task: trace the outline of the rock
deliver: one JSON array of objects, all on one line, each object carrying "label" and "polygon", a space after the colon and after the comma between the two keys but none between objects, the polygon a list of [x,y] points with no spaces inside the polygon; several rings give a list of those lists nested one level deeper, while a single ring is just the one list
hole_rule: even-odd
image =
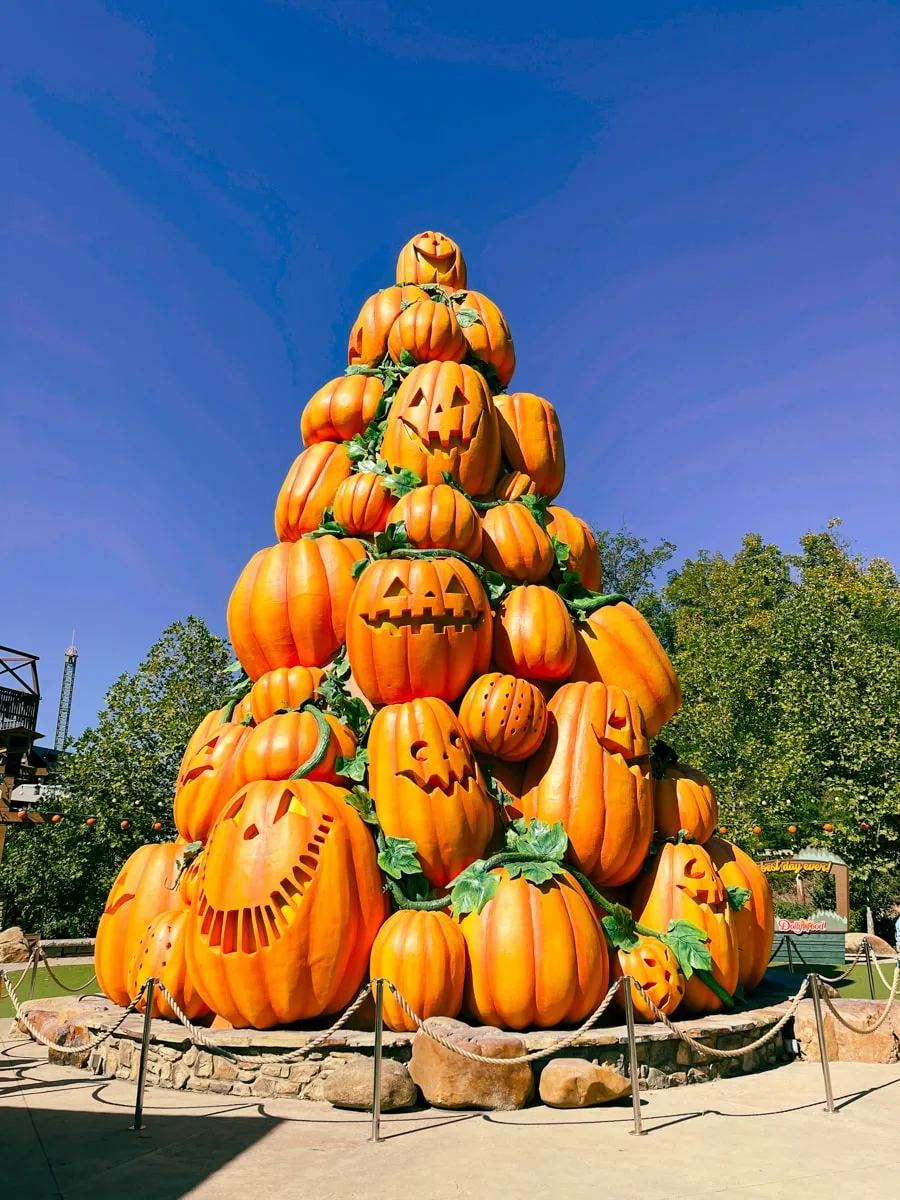
[{"label": "rock", "polygon": [[22,929],[18,927],[10,927],[0,932],[0,963],[20,963],[27,962],[30,956],[30,949]]},{"label": "rock", "polygon": [[50,1031],[52,1027],[48,1025],[46,1031],[53,1041],[67,1047],[71,1046],[71,1050],[61,1051],[51,1047],[48,1051],[48,1060],[59,1065],[81,1067],[86,1064],[90,1051],[89,1045],[90,1037],[89,1030],[75,1020],[65,1020],[58,1023],[53,1035]]},{"label": "rock", "polygon": [[[421,1090],[426,1101],[436,1107],[455,1109],[479,1108],[502,1111],[522,1108],[532,1096],[534,1088],[533,1072],[529,1063],[505,1065],[474,1062],[440,1046],[420,1030],[414,1037],[409,1074]],[[428,1028],[462,1049],[488,1057],[516,1059],[527,1052],[522,1038],[491,1027],[472,1027],[451,1018],[435,1017],[425,1022]]]},{"label": "rock", "polygon": [[540,1098],[547,1105],[557,1108],[582,1108],[618,1100],[631,1093],[631,1082],[608,1067],[577,1058],[559,1058],[551,1061],[545,1066],[540,1076],[539,1089]]},{"label": "rock", "polygon": [[[374,1062],[367,1058],[345,1063],[332,1073],[323,1084],[322,1093],[323,1099],[338,1107],[371,1112],[374,1090]],[[381,1109],[386,1112],[412,1108],[419,1098],[417,1088],[403,1065],[393,1060],[383,1058],[381,1078]]]},{"label": "rock", "polygon": [[845,949],[848,954],[855,956],[861,946],[863,938],[867,938],[876,957],[896,957],[897,953],[896,949],[890,946],[887,941],[877,936],[859,933],[848,933],[845,937]]},{"label": "rock", "polygon": [[[49,1029],[68,1021],[79,1023],[78,1018],[83,1022],[89,1019],[93,1020],[110,1010],[120,1011],[107,999],[100,997],[93,997],[80,1000],[71,996],[43,999],[39,1002],[29,1002],[24,1005],[29,1021],[45,1036],[50,1037]],[[20,1020],[17,1024],[18,1033],[28,1036],[28,1030]]]},{"label": "rock", "polygon": [[[825,1006],[823,1016],[827,1056],[830,1061],[893,1064],[900,1062],[900,1008],[895,1007],[890,1016],[874,1033],[857,1033],[844,1027]],[[800,1046],[800,1054],[809,1061],[820,1061],[820,1055],[812,1000],[804,1000],[798,1007],[794,1020],[794,1035]],[[840,999],[833,1003],[840,1015],[861,1028],[872,1028],[884,1011],[884,1002],[865,1000]]]}]

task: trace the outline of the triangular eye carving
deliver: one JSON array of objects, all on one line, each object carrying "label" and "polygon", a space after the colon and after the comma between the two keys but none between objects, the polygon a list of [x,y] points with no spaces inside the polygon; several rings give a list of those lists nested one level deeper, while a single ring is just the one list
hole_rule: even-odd
[{"label": "triangular eye carving", "polygon": [[423,390],[421,388],[416,391],[411,399],[407,403],[406,407],[411,409],[419,406],[425,399]]},{"label": "triangular eye carving", "polygon": [[462,595],[465,591],[462,582],[457,576],[453,575],[449,580],[444,588],[445,594],[453,594]]},{"label": "triangular eye carving", "polygon": [[409,590],[400,578],[396,577],[387,587],[384,592],[384,597],[391,598],[409,595]]},{"label": "triangular eye carving", "polygon": [[468,401],[465,395],[458,386],[454,387],[454,388],[449,407],[452,408],[459,407],[463,407],[467,405]]},{"label": "triangular eye carving", "polygon": [[627,717],[622,715],[613,714],[608,717],[608,724],[615,729],[621,729],[625,727],[627,723]]}]

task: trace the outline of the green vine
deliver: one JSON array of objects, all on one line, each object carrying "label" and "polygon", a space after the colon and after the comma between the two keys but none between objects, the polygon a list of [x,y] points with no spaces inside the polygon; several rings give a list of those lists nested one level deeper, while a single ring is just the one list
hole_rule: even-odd
[{"label": "green vine", "polygon": [[332,736],[332,730],[321,711],[310,701],[300,707],[299,712],[307,712],[312,715],[317,725],[318,731],[317,741],[309,757],[289,776],[289,780],[300,780],[305,778],[323,762],[327,754]]}]

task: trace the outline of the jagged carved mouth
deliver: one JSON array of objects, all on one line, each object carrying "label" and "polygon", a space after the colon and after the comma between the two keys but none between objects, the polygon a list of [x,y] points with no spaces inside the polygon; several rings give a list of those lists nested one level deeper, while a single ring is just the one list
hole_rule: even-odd
[{"label": "jagged carved mouth", "polygon": [[397,772],[398,775],[408,779],[419,789],[425,791],[439,790],[446,796],[450,796],[457,787],[467,790],[469,781],[474,779],[474,772],[471,766],[465,764],[460,773],[450,772],[450,778],[445,781],[435,773],[427,774],[421,774],[413,769],[404,769]]},{"label": "jagged carved mouth", "polygon": [[712,897],[709,889],[690,889],[687,885],[681,884],[677,884],[678,889],[685,891],[690,899],[693,900],[696,904],[705,906],[715,913],[721,913],[725,911],[726,905],[726,901],[722,898],[718,896],[717,892],[712,892]]},{"label": "jagged carved mouth", "polygon": [[400,419],[407,431],[408,435],[419,441],[428,452],[447,451],[454,449],[468,449],[477,435],[483,413],[479,413],[475,418],[468,434],[461,428],[440,430],[428,429],[423,431],[418,428],[406,417],[401,415]]},{"label": "jagged carved mouth", "polygon": [[404,632],[409,632],[414,636],[426,631],[433,634],[441,634],[447,631],[462,632],[478,629],[483,619],[483,614],[479,613],[464,614],[459,615],[450,613],[434,614],[427,605],[421,614],[403,613],[396,615],[386,611],[379,611],[374,614],[363,614],[363,618],[367,625],[375,631],[386,632],[393,636],[398,636]]}]

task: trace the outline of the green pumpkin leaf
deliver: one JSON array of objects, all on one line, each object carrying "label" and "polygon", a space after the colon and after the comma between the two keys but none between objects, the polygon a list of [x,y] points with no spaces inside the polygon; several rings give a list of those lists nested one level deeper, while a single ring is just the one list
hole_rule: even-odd
[{"label": "green pumpkin leaf", "polygon": [[357,560],[352,564],[351,572],[353,579],[358,579],[369,564],[369,559],[365,557]]},{"label": "green pumpkin leaf", "polygon": [[461,916],[472,911],[480,913],[489,900],[495,895],[500,881],[499,875],[488,871],[484,860],[478,860],[465,869],[455,880],[451,893],[451,904],[454,915]]},{"label": "green pumpkin leaf", "polygon": [[367,748],[360,746],[353,757],[349,759],[339,755],[335,762],[335,773],[361,784],[365,779],[369,764],[369,757]]},{"label": "green pumpkin leaf", "polygon": [[566,572],[569,570],[569,561],[571,554],[571,547],[567,544],[561,541],[556,534],[551,534],[551,541],[556,562],[561,571]]},{"label": "green pumpkin leaf", "polygon": [[236,705],[244,698],[253,686],[253,680],[248,676],[240,662],[236,659],[224,669],[224,675],[234,677],[229,681],[226,694],[230,710],[224,719],[229,721]]},{"label": "green pumpkin leaf", "polygon": [[690,922],[683,920],[669,922],[668,930],[660,937],[672,951],[685,978],[689,979],[695,971],[712,971],[712,957],[710,952],[708,935]]},{"label": "green pumpkin leaf", "polygon": [[416,300],[407,300],[402,300],[401,304],[400,311],[403,312],[420,302]]},{"label": "green pumpkin leaf", "polygon": [[335,717],[352,730],[357,739],[361,743],[367,730],[371,718],[367,707],[361,699],[350,695],[346,686],[346,682],[350,675],[351,668],[346,654],[346,649],[343,647],[327,670],[315,693],[315,700],[318,706]]},{"label": "green pumpkin leaf", "polygon": [[421,865],[416,855],[416,844],[413,840],[405,838],[386,837],[384,849],[380,851],[377,857],[378,866],[383,872],[395,880],[399,880],[405,875],[416,875],[421,874]]},{"label": "green pumpkin leaf", "polygon": [[340,524],[334,520],[333,511],[330,507],[324,510],[319,526],[315,530],[308,532],[303,535],[303,539],[317,539],[323,536],[329,535],[343,538],[348,536],[348,531]]},{"label": "green pumpkin leaf", "polygon": [[379,368],[370,367],[364,364],[352,364],[346,368],[344,374],[349,376],[358,374],[370,376],[380,376],[381,372]]},{"label": "green pumpkin leaf", "polygon": [[398,364],[398,367],[410,369],[414,368],[419,365],[417,361],[414,357],[408,350],[404,349],[401,352]]},{"label": "green pumpkin leaf", "polygon": [[731,910],[736,912],[742,910],[751,898],[751,890],[737,886],[728,886],[726,889],[728,903]]},{"label": "green pumpkin leaf", "polygon": [[487,791],[501,809],[512,804],[516,803],[515,799],[502,785],[496,778],[490,766],[484,763],[480,763]]},{"label": "green pumpkin leaf", "polygon": [[465,363],[479,372],[484,378],[492,394],[496,395],[503,392],[504,386],[500,380],[494,365],[486,362],[470,350],[465,357]]},{"label": "green pumpkin leaf", "polygon": [[401,521],[388,524],[385,530],[376,534],[374,540],[375,553],[382,557],[388,557],[393,551],[413,548],[407,536],[405,523]]},{"label": "green pumpkin leaf", "polygon": [[578,621],[586,621],[592,613],[605,606],[621,602],[628,602],[627,597],[617,593],[604,594],[593,592],[585,588],[578,573],[566,570],[563,574],[562,580],[557,590],[574,619]]},{"label": "green pumpkin leaf", "polygon": [[506,834],[506,847],[511,852],[533,855],[537,859],[542,859],[561,862],[568,850],[568,836],[561,821],[557,821],[551,826],[542,821],[535,819],[530,821],[520,818],[512,823]]},{"label": "green pumpkin leaf", "polygon": [[521,877],[536,886],[540,886],[551,881],[563,869],[553,862],[531,861],[506,864],[505,868],[510,879]]},{"label": "green pumpkin leaf", "polygon": [[546,529],[546,515],[549,502],[548,497],[535,495],[526,493],[516,499],[515,503],[519,503],[526,507],[542,529]]},{"label": "green pumpkin leaf", "polygon": [[375,827],[379,827],[379,823],[373,800],[367,789],[361,785],[350,790],[344,797],[345,802],[356,811],[363,821]]},{"label": "green pumpkin leaf", "polygon": [[615,948],[627,951],[635,948],[639,943],[640,939],[634,928],[634,918],[628,909],[620,905],[613,905],[609,913],[600,920],[608,943]]},{"label": "green pumpkin leaf", "polygon": [[390,493],[399,499],[421,485],[421,480],[417,474],[408,468],[402,468],[395,471],[384,474],[383,485]]},{"label": "green pumpkin leaf", "polygon": [[483,324],[482,320],[479,314],[475,309],[464,307],[459,307],[456,311],[457,320],[461,328],[467,328],[477,324]]},{"label": "green pumpkin leaf", "polygon": [[468,295],[467,291],[464,290],[451,293],[449,296],[450,301],[455,304],[460,304],[465,300]]},{"label": "green pumpkin leaf", "polygon": [[505,580],[496,572],[488,570],[482,568],[478,571],[491,607],[496,607],[507,592],[508,586]]}]

